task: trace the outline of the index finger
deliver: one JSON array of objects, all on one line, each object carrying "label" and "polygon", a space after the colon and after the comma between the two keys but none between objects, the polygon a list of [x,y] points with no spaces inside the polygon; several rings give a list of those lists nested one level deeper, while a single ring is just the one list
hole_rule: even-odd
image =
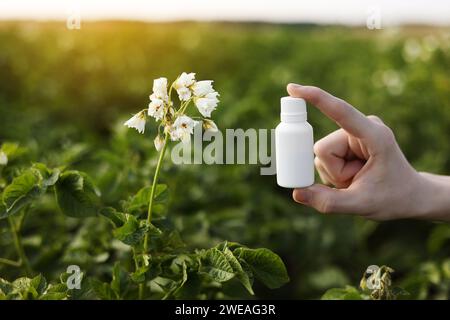
[{"label": "index finger", "polygon": [[346,102],[317,87],[309,86],[304,86],[290,83],[287,87],[288,93],[293,97],[302,98],[314,105],[323,113],[328,117],[335,121],[338,125],[352,135],[358,138],[371,138],[373,135],[373,122],[366,118],[364,114]]}]

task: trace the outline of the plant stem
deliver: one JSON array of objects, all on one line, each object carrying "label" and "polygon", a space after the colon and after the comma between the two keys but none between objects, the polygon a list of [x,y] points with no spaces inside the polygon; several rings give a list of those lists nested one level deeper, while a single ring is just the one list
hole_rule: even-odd
[{"label": "plant stem", "polygon": [[136,272],[139,268],[139,265],[136,254],[136,251],[133,247],[132,249],[133,258],[135,265],[135,270]]},{"label": "plant stem", "polygon": [[[165,135],[164,144],[162,149],[160,152],[159,157],[156,168],[150,194],[148,210],[147,219],[147,223],[150,224],[151,222],[152,215],[152,211],[154,196],[157,184],[159,174],[164,156],[167,146],[169,135],[169,133],[165,133]],[[146,234],[144,240],[144,253],[147,253],[148,249],[148,234]]]},{"label": "plant stem", "polygon": [[[147,219],[147,223],[149,224],[151,223],[152,213],[153,202],[159,174],[166,149],[168,143],[169,133],[165,133],[164,144],[162,149],[160,152],[153,180],[150,194],[148,210]],[[146,234],[144,238],[144,242],[143,247],[144,254],[147,254],[149,242],[148,234]],[[143,299],[145,287],[142,282],[139,286],[139,300]]]},{"label": "plant stem", "polygon": [[14,261],[9,259],[1,258],[0,259],[0,263],[3,264],[9,265],[15,267],[20,267],[22,264],[20,260],[18,261]]},{"label": "plant stem", "polygon": [[13,220],[12,217],[8,217],[8,219],[13,237],[15,247],[20,259],[21,263],[23,266],[25,270],[27,276],[29,276],[32,274],[32,270],[30,266],[29,262],[25,254],[20,236]]},{"label": "plant stem", "polygon": [[176,117],[178,117],[178,115],[183,114],[185,111],[190,102],[191,102],[192,98],[188,100],[183,103],[182,104],[176,114]]},{"label": "plant stem", "polygon": [[[139,263],[136,255],[136,251],[133,247],[132,249],[133,257],[135,265],[135,271],[137,272],[139,268]],[[139,300],[141,300],[143,299],[143,295],[144,287],[142,284],[139,284]]]},{"label": "plant stem", "polygon": [[140,283],[139,286],[139,300],[143,300],[144,293],[144,289],[145,287],[143,283]]}]

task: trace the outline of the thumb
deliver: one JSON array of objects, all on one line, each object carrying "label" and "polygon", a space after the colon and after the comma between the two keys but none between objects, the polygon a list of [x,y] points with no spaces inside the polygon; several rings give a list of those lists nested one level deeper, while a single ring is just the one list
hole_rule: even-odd
[{"label": "thumb", "polygon": [[357,202],[354,202],[356,198],[349,189],[339,189],[331,188],[327,186],[319,184],[316,184],[306,188],[296,189],[293,192],[293,199],[297,202],[314,208],[320,212],[325,213],[348,213],[355,212]]}]

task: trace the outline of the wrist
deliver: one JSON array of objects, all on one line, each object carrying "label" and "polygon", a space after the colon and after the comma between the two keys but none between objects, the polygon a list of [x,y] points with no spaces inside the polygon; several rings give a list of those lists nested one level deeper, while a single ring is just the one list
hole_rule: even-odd
[{"label": "wrist", "polygon": [[450,178],[448,177],[436,175],[424,172],[417,172],[417,186],[415,194],[415,200],[414,202],[417,210],[414,210],[415,214],[414,218],[427,220],[446,221],[450,221]]}]

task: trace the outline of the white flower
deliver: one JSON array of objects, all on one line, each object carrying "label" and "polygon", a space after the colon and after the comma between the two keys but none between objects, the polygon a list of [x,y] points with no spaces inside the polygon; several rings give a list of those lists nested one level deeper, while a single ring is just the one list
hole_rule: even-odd
[{"label": "white flower", "polygon": [[142,111],[138,113],[134,115],[134,116],[124,123],[124,125],[130,128],[134,128],[140,133],[144,133],[145,129],[146,120],[146,116],[144,111]]},{"label": "white flower", "polygon": [[191,90],[189,88],[185,87],[182,87],[177,89],[177,92],[179,96],[180,101],[186,101],[190,99],[191,97]]},{"label": "white flower", "polygon": [[206,132],[210,132],[215,133],[213,132],[218,132],[218,128],[216,124],[212,120],[208,119],[203,119],[203,127]]},{"label": "white flower", "polygon": [[215,110],[219,101],[217,97],[219,94],[216,92],[212,92],[207,94],[203,97],[195,99],[195,103],[199,112],[205,117],[209,117],[211,116],[211,112]]},{"label": "white flower", "polygon": [[4,151],[0,151],[0,166],[6,166],[8,162],[8,158],[5,152]]},{"label": "white flower", "polygon": [[195,96],[200,97],[206,96],[207,94],[215,92],[212,86],[212,80],[204,80],[202,81],[195,82],[192,86],[192,89]]},{"label": "white flower", "polygon": [[174,88],[178,90],[180,88],[187,88],[194,84],[195,80],[195,73],[191,73],[187,74],[186,72],[183,72],[174,83]]},{"label": "white flower", "polygon": [[191,97],[191,90],[188,88],[191,87],[195,82],[195,73],[191,73],[187,74],[186,72],[183,72],[177,79],[174,83],[174,88],[176,89],[179,96],[180,101],[186,101],[190,99]]},{"label": "white flower", "polygon": [[164,101],[168,101],[167,84],[167,78],[161,77],[162,78],[155,79],[153,83],[153,93],[150,97],[151,100],[154,100],[156,98],[160,99]]},{"label": "white flower", "polygon": [[154,144],[156,149],[158,152],[164,147],[165,141],[163,137],[162,137],[158,134],[154,140]]},{"label": "white flower", "polygon": [[154,98],[150,103],[148,107],[148,115],[153,117],[157,120],[161,120],[163,118],[164,114],[164,104],[163,100],[156,98]]},{"label": "white flower", "polygon": [[190,141],[190,137],[193,132],[193,130],[198,121],[196,121],[187,116],[183,115],[176,119],[173,125],[169,128],[170,132],[171,138],[174,141],[180,140],[184,143],[186,143]]}]

